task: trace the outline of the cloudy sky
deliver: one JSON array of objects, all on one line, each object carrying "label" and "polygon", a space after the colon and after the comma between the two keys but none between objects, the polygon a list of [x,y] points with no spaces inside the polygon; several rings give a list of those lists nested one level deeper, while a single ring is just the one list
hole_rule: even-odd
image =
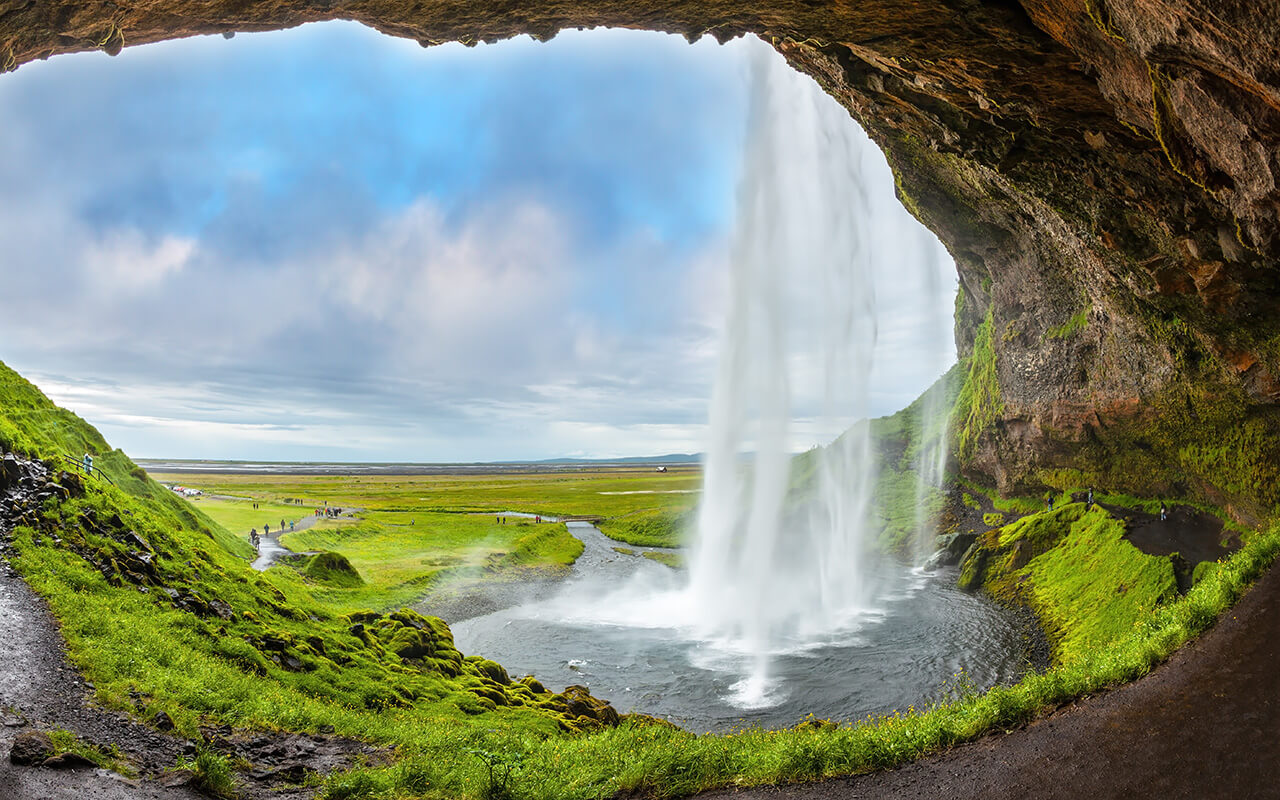
[{"label": "cloudy sky", "polygon": [[[548,44],[519,39],[491,46],[422,48],[345,22],[275,33],[201,38],[29,64],[0,79],[0,231],[4,300],[0,321],[0,359],[100,428],[110,441],[136,456],[284,460],[464,461],[641,455],[702,451],[725,301],[749,97],[743,45],[622,31],[566,32]],[[875,215],[873,253],[877,342],[870,397],[872,414],[889,413],[907,404],[954,359],[948,317],[956,278],[944,251],[897,205],[883,158],[869,144],[859,156]],[[812,412],[799,397],[797,416]]]}]

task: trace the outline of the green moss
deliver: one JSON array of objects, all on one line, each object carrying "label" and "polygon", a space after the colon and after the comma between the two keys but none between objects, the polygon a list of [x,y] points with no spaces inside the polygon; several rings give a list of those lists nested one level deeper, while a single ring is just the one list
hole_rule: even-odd
[{"label": "green moss", "polygon": [[1075,335],[1087,326],[1089,309],[1087,307],[1082,309],[1068,320],[1059,325],[1048,328],[1045,333],[1046,339],[1067,339]]},{"label": "green moss", "polygon": [[322,552],[308,559],[302,571],[305,576],[313,580],[330,585],[344,587],[362,586],[364,582],[358,573],[345,556],[339,553],[331,552]]},{"label": "green moss", "polygon": [[1004,410],[1001,396],[996,367],[996,357],[992,342],[993,310],[988,310],[987,316],[976,332],[972,355],[968,360],[966,377],[959,393],[953,416],[953,427],[956,439],[956,454],[962,463],[972,459],[978,437],[999,420]]},{"label": "green moss", "polygon": [[1088,441],[1078,448],[1077,464],[1081,467],[1080,484],[1123,488],[1137,494],[1189,497],[1214,506],[1231,505],[1258,518],[1268,518],[1280,505],[1280,408],[1254,405],[1238,386],[1206,380],[1193,386],[1174,387],[1146,402],[1147,414],[1141,419],[1110,425],[1104,439]]},{"label": "green moss", "polygon": [[1193,586],[1214,574],[1213,573],[1222,566],[1217,562],[1204,561],[1197,564],[1194,569],[1192,575]]},{"label": "green moss", "polygon": [[962,588],[982,587],[1002,601],[1028,605],[1036,612],[1061,661],[1070,662],[1119,638],[1152,609],[1176,596],[1176,577],[1170,559],[1145,555],[1123,538],[1125,524],[1097,506],[1086,509],[1083,503],[1069,503],[1053,511],[1033,514],[981,537],[976,548],[966,559],[962,569]]},{"label": "green moss", "polygon": [[999,512],[992,513],[987,513],[983,515],[983,521],[985,525],[992,528],[1001,527],[1004,523],[1004,514]]}]

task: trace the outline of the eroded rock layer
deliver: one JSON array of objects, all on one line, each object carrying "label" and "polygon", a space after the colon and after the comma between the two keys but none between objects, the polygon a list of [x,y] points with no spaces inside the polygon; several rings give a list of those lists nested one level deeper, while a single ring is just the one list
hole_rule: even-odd
[{"label": "eroded rock layer", "polygon": [[1280,4],[1273,0],[1003,0],[867,0],[861,3],[583,0],[552,3],[361,0],[234,2],[219,0],[76,1],[0,0],[0,67],[6,70],[59,53],[99,49],[114,53],[129,45],[196,34],[273,29],[324,19],[349,18],[424,44],[494,40],[526,32],[543,39],[569,27],[617,26],[729,38],[753,31],[769,41],[849,109],[885,150],[895,170],[903,203],[942,238],[956,259],[962,282],[956,337],[973,364],[957,422],[962,467],[1009,490],[1087,481],[1145,493],[1183,492],[1228,505],[1244,520],[1265,512],[1279,502],[1280,315],[1277,306],[1280,258]]}]

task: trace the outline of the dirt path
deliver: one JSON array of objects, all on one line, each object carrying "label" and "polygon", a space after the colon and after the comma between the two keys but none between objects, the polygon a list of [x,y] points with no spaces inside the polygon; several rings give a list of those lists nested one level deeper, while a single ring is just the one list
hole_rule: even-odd
[{"label": "dirt path", "polygon": [[153,781],[127,781],[112,773],[96,769],[56,770],[12,766],[7,757],[13,740],[26,730],[56,727],[74,731],[84,739],[100,746],[118,744],[130,752],[141,771],[155,773],[174,765],[188,743],[134,723],[122,715],[88,707],[86,685],[66,661],[61,636],[43,601],[0,559],[0,653],[5,654],[0,666],[0,754],[0,796],[7,800],[194,800],[203,797],[187,787],[167,788]]},{"label": "dirt path", "polygon": [[1280,797],[1280,567],[1278,563],[1209,633],[1175,653],[1171,660],[1145,678],[1104,695],[1088,698],[1014,733],[988,738],[894,771],[800,786],[711,793],[703,797],[815,800],[865,798],[981,798],[985,800],[1056,800],[1146,798],[1202,800],[1224,798],[1257,800]]}]

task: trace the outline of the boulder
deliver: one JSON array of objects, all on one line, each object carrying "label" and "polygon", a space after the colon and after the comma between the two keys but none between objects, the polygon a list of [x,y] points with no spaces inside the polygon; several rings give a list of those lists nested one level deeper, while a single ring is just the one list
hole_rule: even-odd
[{"label": "boulder", "polygon": [[938,566],[948,566],[960,563],[966,552],[974,543],[977,538],[977,534],[972,532],[959,532],[937,537],[938,552],[935,556]]},{"label": "boulder", "polygon": [[66,752],[54,756],[47,759],[42,762],[41,766],[46,768],[57,769],[72,769],[95,768],[96,764],[84,756],[73,752]]},{"label": "boulder", "polygon": [[20,766],[32,766],[40,764],[54,755],[54,744],[48,735],[42,731],[27,731],[17,736],[12,744],[9,758],[11,763]]},{"label": "boulder", "polygon": [[589,719],[611,727],[618,725],[620,719],[618,713],[608,702],[591,696],[587,688],[579,685],[573,685],[566,688],[561,694],[570,714],[576,717]]}]

